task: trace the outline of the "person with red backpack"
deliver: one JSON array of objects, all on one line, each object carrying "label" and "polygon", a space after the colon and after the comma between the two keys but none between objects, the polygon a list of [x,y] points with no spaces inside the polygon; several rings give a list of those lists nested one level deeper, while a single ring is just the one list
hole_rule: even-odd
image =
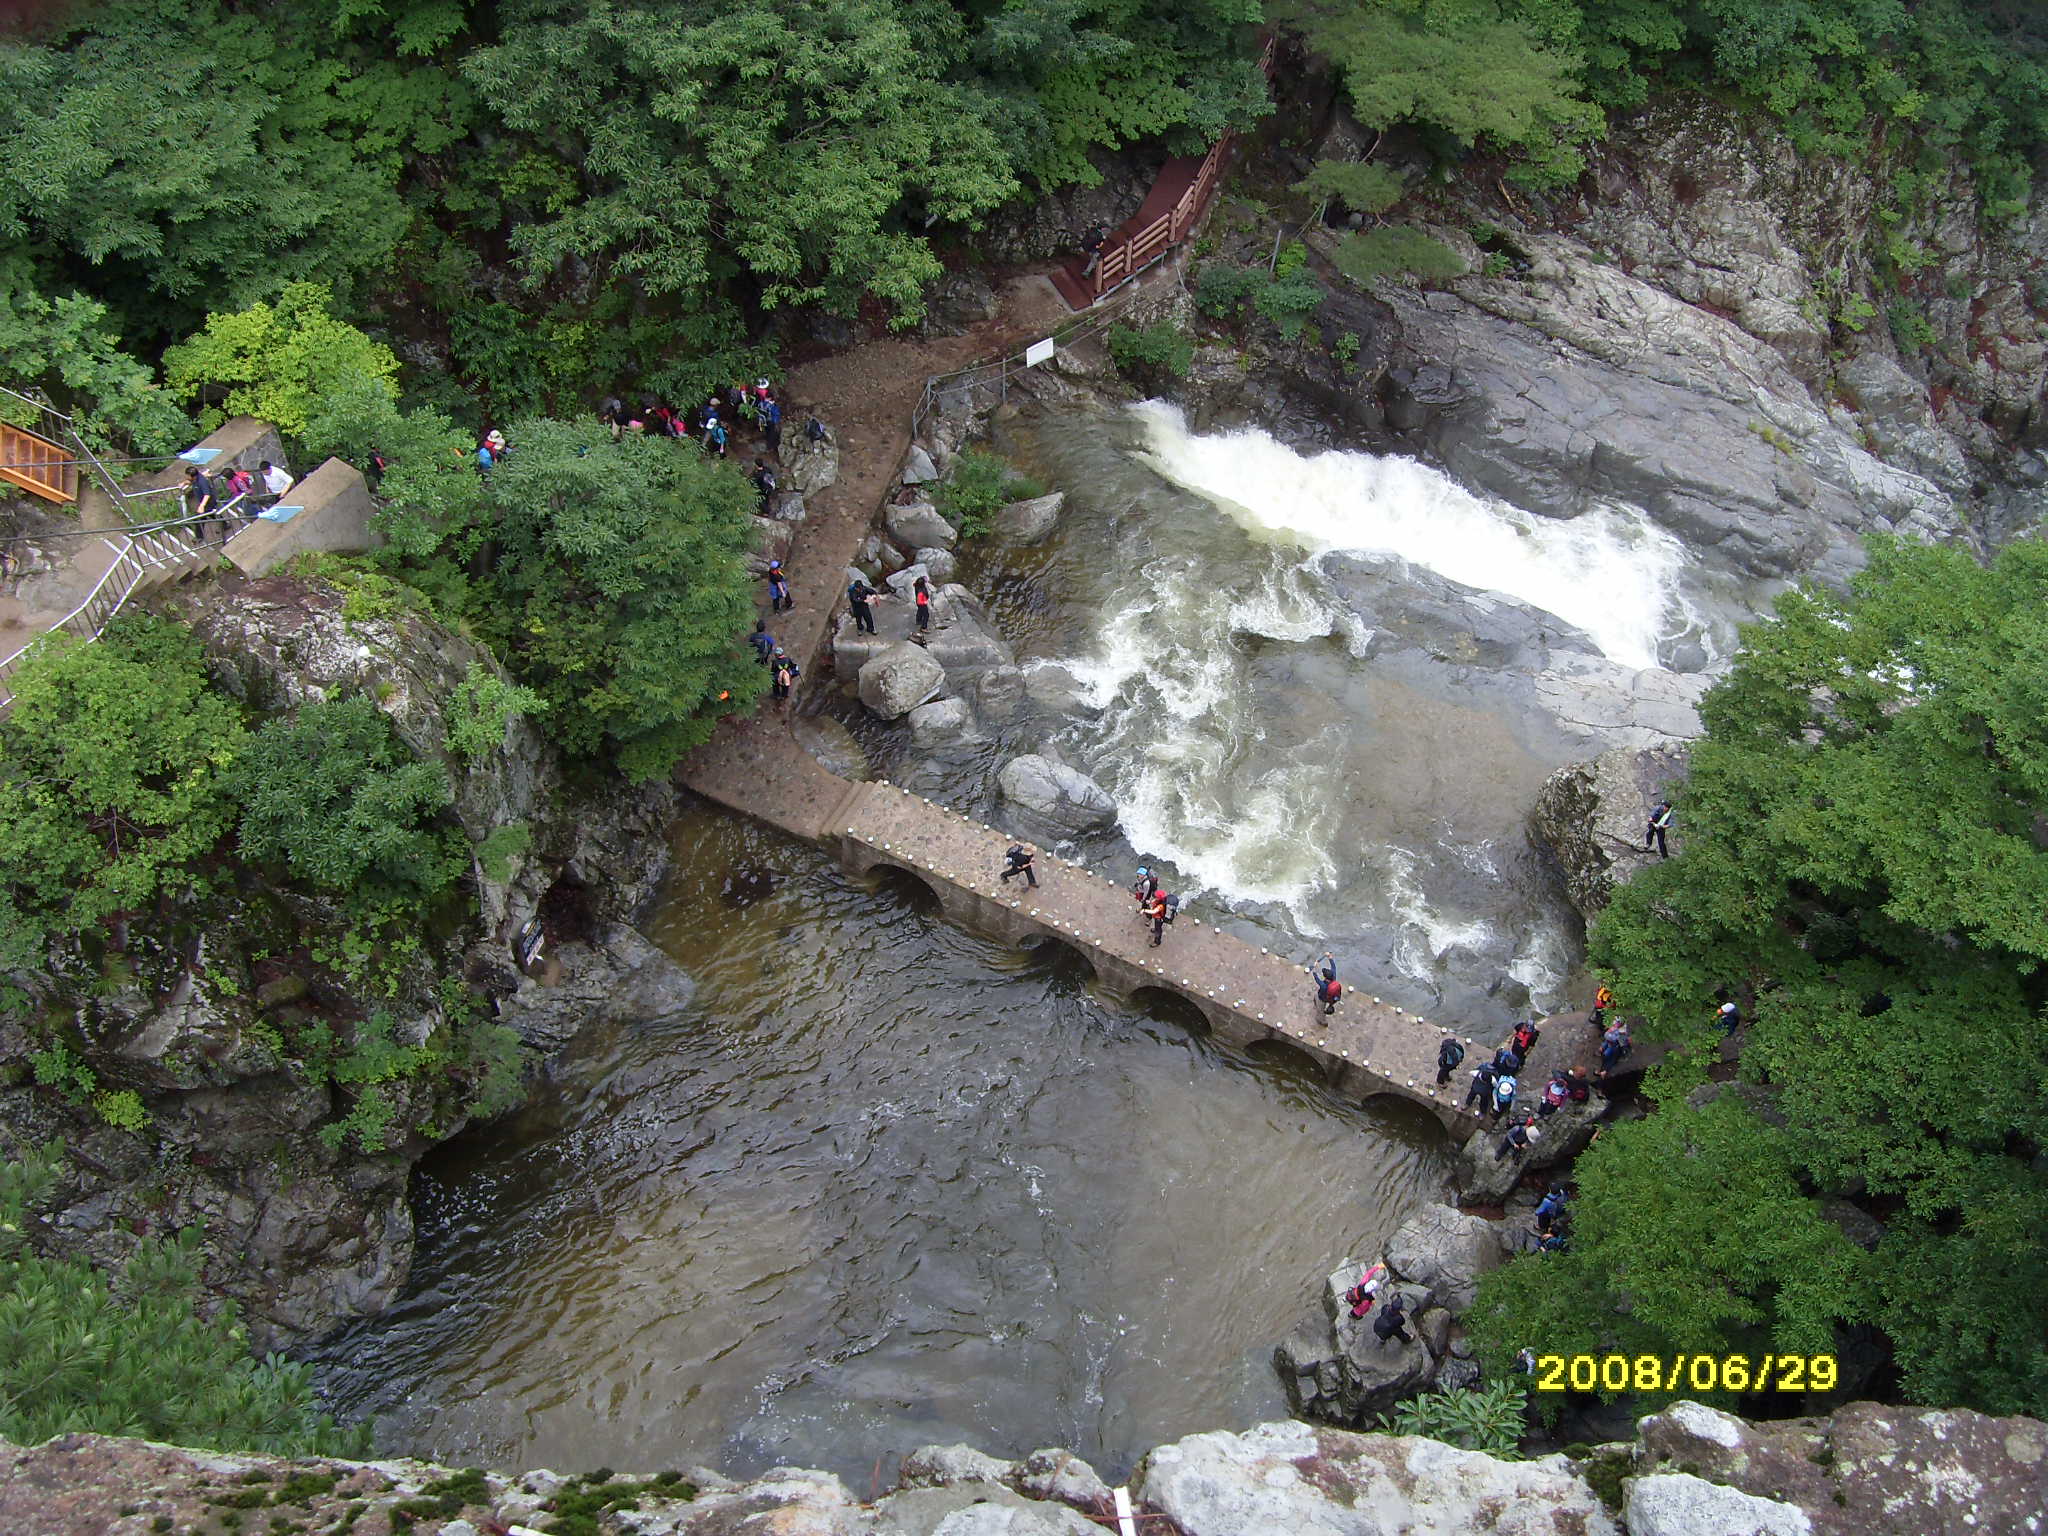
[{"label": "person with red backpack", "polygon": [[1540,1031],[1531,1020],[1517,1023],[1513,1032],[1512,1040],[1514,1051],[1526,1061],[1540,1037]]},{"label": "person with red backpack", "polygon": [[1316,964],[1306,968],[1316,985],[1315,995],[1325,1017],[1333,1015],[1342,995],[1342,987],[1337,974],[1337,966],[1333,955],[1326,950]]},{"label": "person with red backpack", "polygon": [[1144,910],[1144,915],[1152,924],[1151,947],[1159,947],[1162,942],[1164,928],[1171,917],[1170,907],[1174,904],[1174,899],[1162,889],[1155,888],[1149,903]]}]

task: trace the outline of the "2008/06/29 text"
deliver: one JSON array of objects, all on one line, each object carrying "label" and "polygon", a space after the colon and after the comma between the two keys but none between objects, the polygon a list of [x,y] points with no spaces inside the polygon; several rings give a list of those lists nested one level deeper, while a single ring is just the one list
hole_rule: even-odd
[{"label": "2008/06/29 text", "polygon": [[1830,1354],[1719,1355],[1682,1353],[1674,1356],[1607,1354],[1542,1355],[1536,1358],[1535,1389],[1539,1392],[1657,1392],[1661,1391],[1791,1393],[1832,1391],[1839,1379],[1838,1359]]}]

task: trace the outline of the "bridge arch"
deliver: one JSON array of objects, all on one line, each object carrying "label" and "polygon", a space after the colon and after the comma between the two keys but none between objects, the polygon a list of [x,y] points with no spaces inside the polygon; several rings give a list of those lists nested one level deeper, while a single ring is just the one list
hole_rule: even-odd
[{"label": "bridge arch", "polygon": [[1270,1036],[1263,1039],[1251,1041],[1241,1047],[1248,1059],[1260,1065],[1271,1065],[1310,1077],[1327,1085],[1331,1076],[1327,1062],[1308,1047],[1282,1036]]},{"label": "bridge arch", "polygon": [[1020,935],[1016,945],[1030,956],[1033,968],[1041,967],[1052,972],[1081,976],[1090,981],[1097,979],[1098,971],[1094,957],[1080,946],[1061,936],[1041,929],[1032,929]]},{"label": "bridge arch", "polygon": [[1208,1037],[1215,1033],[1214,1023],[1204,1008],[1176,988],[1152,984],[1137,987],[1122,1000],[1126,1006],[1156,1021],[1182,1029],[1192,1035]]},{"label": "bridge arch", "polygon": [[898,894],[908,901],[914,909],[928,915],[942,914],[946,908],[945,892],[931,880],[918,872],[887,860],[878,860],[864,867],[861,873],[875,891]]}]

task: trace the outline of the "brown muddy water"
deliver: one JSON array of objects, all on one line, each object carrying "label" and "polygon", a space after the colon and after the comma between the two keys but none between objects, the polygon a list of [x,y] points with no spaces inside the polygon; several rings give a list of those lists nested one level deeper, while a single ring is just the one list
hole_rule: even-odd
[{"label": "brown muddy water", "polygon": [[1136,1013],[1097,994],[1077,957],[1015,949],[950,925],[917,889],[853,880],[811,847],[706,808],[676,827],[677,870],[650,934],[698,980],[692,1005],[667,1019],[603,1021],[579,1038],[524,1110],[438,1151],[416,1176],[419,1253],[410,1287],[391,1311],[331,1338],[317,1356],[321,1383],[341,1412],[376,1415],[380,1448],[461,1465],[657,1468],[696,1461],[739,1474],[788,1463],[835,1469],[860,1492],[916,1445],[965,1439],[999,1455],[1069,1445],[1113,1475],[1162,1439],[1284,1414],[1269,1347],[1298,1320],[1330,1260],[1377,1246],[1415,1205],[1445,1193],[1449,1153],[1439,1130],[1402,1106],[1359,1108],[1332,1099],[1298,1060],[1246,1058],[1203,1039],[1197,1018]]}]

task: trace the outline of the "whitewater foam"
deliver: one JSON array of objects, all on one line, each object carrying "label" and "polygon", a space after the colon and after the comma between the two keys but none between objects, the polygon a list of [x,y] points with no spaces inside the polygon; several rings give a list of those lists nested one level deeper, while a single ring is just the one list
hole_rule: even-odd
[{"label": "whitewater foam", "polygon": [[1145,423],[1145,457],[1163,476],[1209,499],[1256,538],[1317,554],[1329,550],[1386,551],[1461,584],[1522,599],[1586,631],[1611,659],[1636,667],[1656,666],[1659,641],[1683,628],[1677,587],[1687,559],[1678,539],[1630,509],[1599,506],[1572,520],[1541,518],[1472,494],[1445,475],[1410,458],[1342,451],[1303,455],[1256,428],[1200,437],[1189,432],[1182,411],[1166,402],[1148,401],[1132,407]]}]

